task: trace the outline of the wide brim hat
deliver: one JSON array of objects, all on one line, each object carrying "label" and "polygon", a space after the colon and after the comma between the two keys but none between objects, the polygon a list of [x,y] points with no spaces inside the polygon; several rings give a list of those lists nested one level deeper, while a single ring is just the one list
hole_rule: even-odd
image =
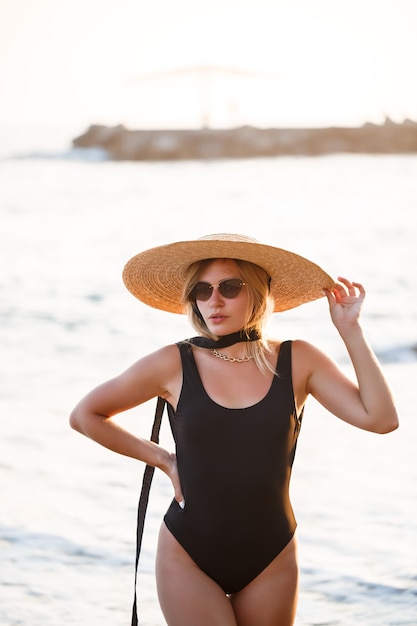
[{"label": "wide brim hat", "polygon": [[139,253],[128,261],[123,270],[123,280],[128,290],[138,299],[151,307],[169,312],[181,314],[186,312],[182,299],[182,295],[186,272],[189,266],[195,262],[208,259],[226,258],[248,261],[262,267],[271,278],[270,291],[275,303],[274,311],[278,312],[287,310],[315,300],[323,296],[323,289],[331,289],[336,283],[321,267],[311,261],[293,252],[263,244],[250,237],[234,234],[213,234],[194,240],[177,242],[152,248]]}]

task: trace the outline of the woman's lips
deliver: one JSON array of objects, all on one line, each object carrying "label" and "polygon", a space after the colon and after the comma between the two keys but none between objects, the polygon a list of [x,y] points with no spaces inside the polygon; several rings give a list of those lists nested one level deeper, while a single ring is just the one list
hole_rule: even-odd
[{"label": "woman's lips", "polygon": [[220,314],[214,314],[210,316],[209,319],[212,323],[219,323],[228,318],[225,318],[227,317]]}]

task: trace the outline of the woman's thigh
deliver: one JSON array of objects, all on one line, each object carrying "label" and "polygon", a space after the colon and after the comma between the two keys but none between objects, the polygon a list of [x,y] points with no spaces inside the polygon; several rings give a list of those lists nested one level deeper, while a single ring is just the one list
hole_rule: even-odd
[{"label": "woman's thigh", "polygon": [[232,607],[229,599],[218,585],[200,569],[163,524],[160,530],[156,560],[156,578],[158,594],[160,605],[168,626],[237,626]]},{"label": "woman's thigh", "polygon": [[298,594],[298,569],[296,540],[295,536],[274,561],[241,591],[230,596],[235,615],[237,626],[290,626],[294,625]]}]

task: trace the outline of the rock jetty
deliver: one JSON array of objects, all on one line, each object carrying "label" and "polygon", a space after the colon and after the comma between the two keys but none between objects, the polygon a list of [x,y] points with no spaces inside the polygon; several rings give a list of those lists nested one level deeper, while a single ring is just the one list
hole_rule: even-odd
[{"label": "rock jetty", "polygon": [[296,155],[316,156],[332,153],[371,153],[378,154],[417,153],[417,123],[408,119],[398,125],[388,119],[382,125],[367,123],[360,127],[296,128],[271,128],[267,129],[248,126],[229,129],[215,129],[131,130],[121,125],[110,127],[99,125],[91,125],[85,133],[73,140],[73,146],[79,148],[100,148],[106,151],[109,158],[117,160],[167,160],[244,158]]}]

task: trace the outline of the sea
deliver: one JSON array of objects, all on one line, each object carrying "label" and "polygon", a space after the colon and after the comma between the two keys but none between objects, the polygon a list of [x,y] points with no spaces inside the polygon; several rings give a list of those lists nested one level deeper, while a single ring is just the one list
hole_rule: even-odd
[{"label": "sea", "polygon": [[[128,258],[149,247],[219,232],[241,233],[310,258],[335,277],[344,276],[364,284],[367,293],[361,321],[392,388],[400,416],[400,429],[381,436],[350,427],[330,414],[313,399],[308,400],[292,476],[291,497],[298,523],[300,590],[296,626],[417,626],[417,424],[414,395],[417,385],[417,155],[338,155],[181,162],[113,162],[100,150],[73,150],[69,129],[0,129],[0,420],[0,622],[1,626],[128,626],[133,598],[137,504],[144,467],[140,462],[114,454],[69,429],[70,409],[93,387],[119,373],[143,355],[194,334],[185,317],[153,310],[140,303],[125,289],[120,275]],[[158,529],[173,494],[169,480],[156,471],[151,491],[137,581],[139,625],[164,626],[155,588],[154,561]],[[329,353],[349,376],[354,376],[343,345],[329,317],[325,298],[271,318],[268,332],[281,339],[305,338]],[[155,406],[154,400],[119,417],[121,424],[141,436],[149,437]],[[161,435],[161,444],[174,449],[165,415]]]}]

